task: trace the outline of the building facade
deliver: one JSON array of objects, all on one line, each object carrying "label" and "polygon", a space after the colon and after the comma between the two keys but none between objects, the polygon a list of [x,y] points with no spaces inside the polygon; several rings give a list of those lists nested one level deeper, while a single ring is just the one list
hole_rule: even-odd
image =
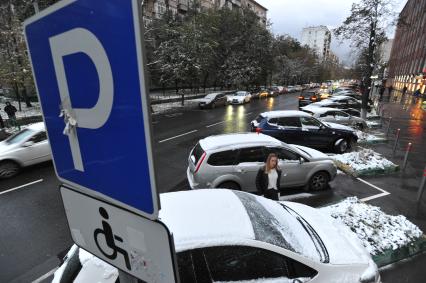
[{"label": "building facade", "polygon": [[409,0],[399,15],[399,20],[392,47],[389,63],[388,78],[388,85],[392,84],[394,88],[400,90],[407,86],[408,91],[413,92],[420,88],[421,93],[425,93],[426,83],[426,0]]},{"label": "building facade", "polygon": [[331,33],[329,29],[325,26],[317,26],[313,27],[308,27],[302,30],[301,44],[306,45],[315,51],[320,60],[325,61],[330,55]]},{"label": "building facade", "polygon": [[145,23],[149,23],[152,19],[161,17],[165,12],[170,11],[174,14],[178,14],[183,16],[187,13],[189,8],[194,4],[194,1],[198,2],[201,10],[209,9],[213,8],[218,9],[223,7],[227,7],[230,9],[239,9],[243,7],[249,8],[251,10],[259,17],[259,21],[266,26],[267,20],[267,9],[255,1],[254,0],[144,0],[142,6],[143,4],[143,14]]}]

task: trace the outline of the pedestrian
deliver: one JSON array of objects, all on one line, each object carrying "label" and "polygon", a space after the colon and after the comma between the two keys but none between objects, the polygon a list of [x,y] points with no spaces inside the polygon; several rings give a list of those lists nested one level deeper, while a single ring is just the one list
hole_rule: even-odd
[{"label": "pedestrian", "polygon": [[402,90],[402,97],[404,97],[406,93],[407,89],[407,88],[405,85]]},{"label": "pedestrian", "polygon": [[266,198],[274,200],[279,200],[280,181],[282,172],[278,165],[278,158],[276,154],[272,153],[268,155],[265,165],[260,168],[257,174],[256,181],[256,186],[258,191]]},{"label": "pedestrian", "polygon": [[16,114],[15,114],[17,111],[16,107],[12,106],[10,102],[6,102],[6,106],[5,106],[4,110],[8,116],[10,123],[11,124],[16,127],[17,123],[16,118]]},{"label": "pedestrian", "polygon": [[379,101],[382,101],[384,92],[385,91],[385,87],[383,85],[380,87],[379,94]]}]

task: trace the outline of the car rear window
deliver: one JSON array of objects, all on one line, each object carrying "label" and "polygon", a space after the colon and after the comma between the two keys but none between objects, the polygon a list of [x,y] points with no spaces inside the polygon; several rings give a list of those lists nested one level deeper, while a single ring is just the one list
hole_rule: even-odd
[{"label": "car rear window", "polygon": [[264,118],[262,115],[260,115],[256,118],[256,122],[260,123]]},{"label": "car rear window", "polygon": [[211,155],[208,160],[207,164],[214,166],[224,166],[235,165],[236,163],[238,151],[236,150],[228,150],[226,151],[218,152],[211,154]]},{"label": "car rear window", "polygon": [[194,147],[194,148],[191,154],[192,160],[194,164],[197,164],[204,152],[204,151],[199,143]]},{"label": "car rear window", "polygon": [[301,127],[300,117],[281,117],[279,120],[278,124],[281,126],[286,127]]}]

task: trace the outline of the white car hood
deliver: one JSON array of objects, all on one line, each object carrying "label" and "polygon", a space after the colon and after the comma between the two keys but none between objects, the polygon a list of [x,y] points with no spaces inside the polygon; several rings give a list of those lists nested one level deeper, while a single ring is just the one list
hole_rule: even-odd
[{"label": "white car hood", "polygon": [[292,146],[297,148],[301,150],[303,154],[305,152],[306,152],[311,156],[308,156],[310,160],[316,161],[323,160],[332,160],[331,157],[319,151],[308,147],[292,144]]},{"label": "white car hood", "polygon": [[245,97],[241,96],[232,96],[228,97],[229,100],[233,100],[236,99],[240,101],[244,100]]},{"label": "white car hood", "polygon": [[19,145],[17,144],[7,144],[7,143],[3,141],[4,142],[0,142],[0,155],[4,154],[14,149]]},{"label": "white car hood", "polygon": [[332,128],[345,130],[350,131],[356,131],[352,128],[344,125],[334,123],[326,122],[322,121],[324,122],[321,122]]},{"label": "white car hood", "polygon": [[347,227],[343,225],[340,221],[335,219],[321,211],[299,203],[285,202],[285,204],[297,212],[310,224],[317,233],[325,245],[329,255],[329,260],[331,264],[365,264],[367,268],[371,263],[371,257],[355,234]]}]

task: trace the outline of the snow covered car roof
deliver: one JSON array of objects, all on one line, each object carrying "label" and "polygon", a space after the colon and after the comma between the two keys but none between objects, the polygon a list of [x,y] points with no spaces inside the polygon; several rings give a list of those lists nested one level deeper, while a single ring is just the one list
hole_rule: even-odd
[{"label": "snow covered car roof", "polygon": [[261,116],[269,118],[288,117],[310,117],[310,115],[305,112],[301,111],[293,110],[284,110],[280,111],[274,111],[264,112],[260,114]]},{"label": "snow covered car roof", "polygon": [[181,252],[186,250],[205,247],[229,245],[245,245],[253,241],[265,242],[291,251],[316,261],[322,260],[311,237],[297,219],[291,214],[279,203],[268,199],[244,192],[218,189],[205,189],[201,190],[167,193],[160,195],[162,207],[160,211],[160,220],[165,223],[173,234],[174,238],[176,251]]},{"label": "snow covered car roof", "polygon": [[204,150],[210,150],[230,146],[236,146],[240,144],[251,144],[276,145],[280,145],[283,143],[270,136],[262,134],[252,133],[238,133],[236,134],[228,134],[218,135],[207,137],[203,139],[199,142],[201,146]]},{"label": "snow covered car roof", "polygon": [[45,129],[45,124],[42,122],[38,122],[40,123],[35,123],[28,126],[27,129],[29,129],[35,131],[44,131]]},{"label": "snow covered car roof", "polygon": [[[310,110],[309,111],[313,112],[315,114],[323,114],[329,111],[336,111],[345,112],[339,109],[328,107],[312,107],[308,109]],[[305,109],[304,107],[303,109]]]}]

